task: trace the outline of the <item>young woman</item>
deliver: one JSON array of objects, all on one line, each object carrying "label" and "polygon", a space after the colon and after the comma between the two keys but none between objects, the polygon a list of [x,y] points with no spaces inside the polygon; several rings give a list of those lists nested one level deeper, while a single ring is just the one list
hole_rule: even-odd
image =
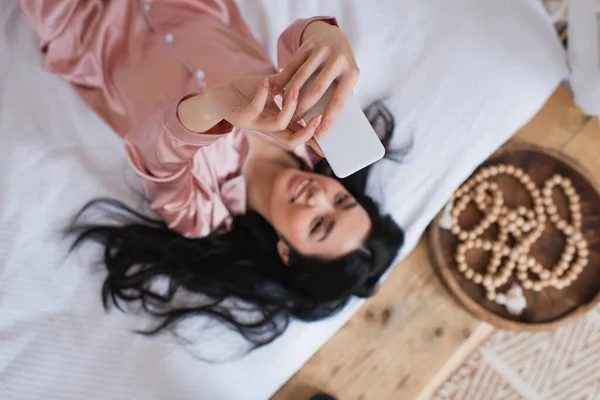
[{"label": "young woman", "polygon": [[[297,21],[280,36],[278,49],[281,72],[277,72],[264,50],[249,31],[232,0],[107,1],[103,0],[21,0],[21,4],[39,34],[46,68],[70,81],[78,93],[125,141],[127,155],[161,221],[150,219],[111,201],[94,202],[85,207],[114,206],[129,215],[122,224],[86,225],[78,221],[70,231],[77,233],[76,247],[89,239],[105,245],[104,260],[108,273],[103,289],[104,303],[138,302],[159,320],[152,334],[175,326],[183,319],[193,316],[209,316],[234,328],[255,347],[268,343],[283,333],[291,316],[311,322],[334,314],[353,296],[370,296],[403,242],[402,230],[389,218],[381,215],[375,203],[364,194],[367,170],[341,181],[331,177],[314,137],[324,137],[358,80],[358,70],[350,44],[332,17]],[[325,114],[303,124],[302,118],[334,80],[339,85]],[[202,301],[183,307],[172,300],[184,291],[203,295]],[[319,75],[301,99],[299,90],[314,73]],[[167,289],[157,289],[155,281],[167,277]],[[281,109],[274,96],[282,97]],[[388,137],[394,124],[388,123]]]}]

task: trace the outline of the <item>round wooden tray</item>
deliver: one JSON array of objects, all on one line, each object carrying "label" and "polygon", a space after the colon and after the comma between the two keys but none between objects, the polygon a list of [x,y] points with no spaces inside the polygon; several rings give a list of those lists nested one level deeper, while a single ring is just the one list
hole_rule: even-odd
[{"label": "round wooden tray", "polygon": [[[540,292],[523,290],[528,306],[520,316],[511,315],[505,307],[487,299],[483,287],[468,280],[458,271],[454,258],[458,240],[451,232],[439,227],[440,212],[429,227],[429,250],[434,268],[451,294],[475,316],[498,327],[509,329],[534,331],[555,328],[582,316],[600,302],[600,188],[576,162],[556,152],[527,144],[512,142],[502,147],[479,168],[501,163],[511,164],[524,170],[539,185],[556,173],[569,178],[580,197],[582,216],[582,234],[588,242],[589,252],[589,262],[577,280],[565,289],[546,288]],[[532,248],[530,254],[544,265],[551,266],[559,260],[565,241],[563,234],[549,224],[542,236]],[[511,208],[519,205],[532,206],[527,193],[515,180],[500,177],[496,180],[504,193],[506,204]],[[474,226],[481,217],[474,208],[462,212],[460,221],[465,227]],[[488,256],[482,253],[469,260],[469,265],[479,273],[483,270]],[[554,199],[561,215],[567,216],[568,204],[564,196],[555,193]],[[514,275],[501,291],[517,281]]]}]

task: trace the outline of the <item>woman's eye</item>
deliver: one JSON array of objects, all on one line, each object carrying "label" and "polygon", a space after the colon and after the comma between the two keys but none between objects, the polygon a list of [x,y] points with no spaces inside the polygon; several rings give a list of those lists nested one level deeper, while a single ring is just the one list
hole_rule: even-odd
[{"label": "woman's eye", "polygon": [[322,226],[324,219],[323,217],[319,217],[313,224],[312,228],[311,229],[311,234],[313,234],[318,231],[318,229]]},{"label": "woman's eye", "polygon": [[335,202],[335,205],[340,205],[344,203],[349,197],[349,195],[347,194],[345,194],[338,197]]}]

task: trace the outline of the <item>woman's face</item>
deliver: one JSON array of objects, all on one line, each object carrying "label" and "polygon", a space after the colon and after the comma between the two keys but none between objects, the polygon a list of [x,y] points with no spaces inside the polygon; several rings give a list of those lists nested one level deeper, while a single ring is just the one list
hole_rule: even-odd
[{"label": "woman's face", "polygon": [[[371,228],[370,218],[364,209],[336,179],[295,169],[286,169],[275,179],[270,201],[270,222],[278,233],[297,251],[304,255],[325,258],[338,258],[360,248]],[[283,259],[287,264],[287,247],[282,240],[278,246]]]}]

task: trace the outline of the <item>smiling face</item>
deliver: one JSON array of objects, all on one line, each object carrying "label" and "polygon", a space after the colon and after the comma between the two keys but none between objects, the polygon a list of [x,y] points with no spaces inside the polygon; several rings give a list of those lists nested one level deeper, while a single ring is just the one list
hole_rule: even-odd
[{"label": "smiling face", "polygon": [[[278,233],[297,251],[306,256],[313,256],[326,259],[340,257],[359,249],[371,229],[371,221],[365,210],[336,179],[295,169],[286,169],[275,180],[270,200],[270,222]],[[286,263],[286,251],[284,243],[279,243],[279,250]]]}]

